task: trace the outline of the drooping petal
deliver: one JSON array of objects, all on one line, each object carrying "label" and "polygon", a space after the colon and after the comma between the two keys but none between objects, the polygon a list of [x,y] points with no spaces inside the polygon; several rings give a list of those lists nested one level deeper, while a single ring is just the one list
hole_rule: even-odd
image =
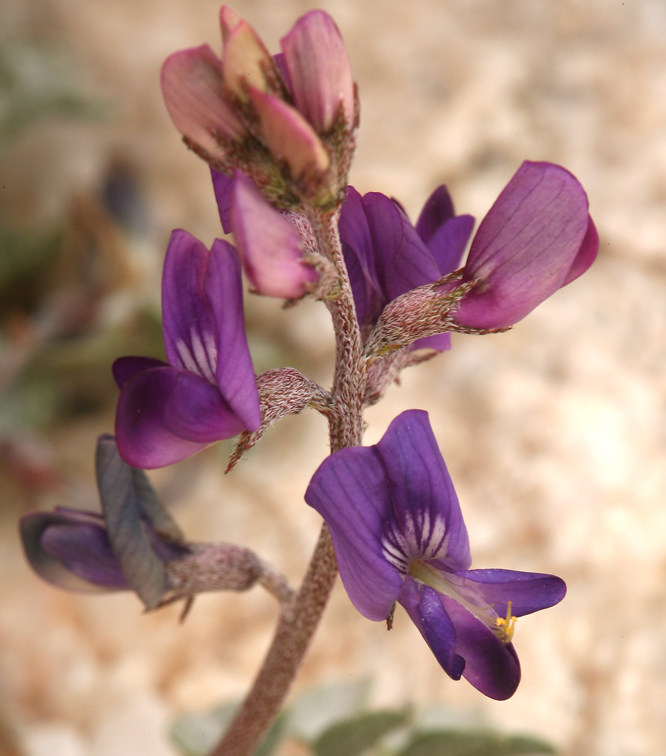
[{"label": "drooping petal", "polygon": [[406,575],[400,595],[399,601],[406,609],[410,617],[421,633],[441,666],[452,679],[459,680],[465,667],[465,660],[455,652],[456,646],[456,630],[441,602],[438,593],[428,586],[416,582],[411,576]]},{"label": "drooping petal", "polygon": [[335,550],[340,575],[350,599],[359,612],[369,619],[379,621],[387,617],[400,592],[403,579],[395,566],[388,562],[383,552],[382,539],[390,494],[382,465],[373,447],[355,447],[341,450],[324,460],[314,475],[305,494],[305,501],[323,516],[330,530]]},{"label": "drooping petal", "polygon": [[588,203],[584,190],[574,176],[564,169],[553,164],[525,162],[502,192],[482,222],[472,244],[465,268],[464,280],[479,280],[480,284],[461,301],[455,320],[461,325],[478,328],[496,328],[512,326],[563,285],[584,241],[589,226]]},{"label": "drooping petal", "polygon": [[177,378],[181,371],[172,367],[164,367],[142,372],[127,383],[122,390],[119,397],[116,412],[115,434],[119,452],[124,460],[133,467],[144,469],[151,469],[166,466],[189,457],[204,448],[208,443],[197,443],[186,440],[176,435],[167,428],[164,418],[165,406],[173,391]]},{"label": "drooping petal", "polygon": [[217,204],[222,227],[226,235],[232,233],[231,208],[233,183],[233,179],[225,174],[211,168],[211,174],[214,192]]},{"label": "drooping petal", "polygon": [[302,262],[302,245],[300,236],[294,225],[276,211],[264,198],[250,179],[240,172],[235,172],[232,208],[233,228],[245,271],[254,288],[261,294],[292,299],[303,296],[306,292],[306,284],[317,279],[316,271]]},{"label": "drooping petal", "polygon": [[555,605],[563,599],[566,593],[566,585],[561,578],[547,574],[497,569],[480,569],[482,570],[455,571],[455,574],[464,579],[466,584],[470,584],[487,605],[492,605],[494,611],[502,618],[507,614],[508,601],[511,601],[511,614],[517,617],[523,616]]},{"label": "drooping petal", "polygon": [[453,201],[445,185],[440,185],[427,199],[416,223],[415,228],[422,241],[427,245],[430,240],[438,229],[447,221],[455,216]]},{"label": "drooping petal", "polygon": [[179,371],[168,398],[164,403],[163,412],[164,425],[167,430],[182,439],[200,444],[207,444],[235,436],[245,430],[245,425],[222,397],[217,387],[188,371]]},{"label": "drooping petal", "polygon": [[91,513],[80,513],[73,510],[60,509],[53,512],[32,513],[22,517],[20,523],[21,536],[26,556],[33,569],[49,583],[68,590],[95,591],[106,589],[123,589],[128,587],[110,545],[102,517]]},{"label": "drooping petal", "polygon": [[120,390],[130,380],[141,372],[158,367],[168,367],[168,365],[161,360],[155,358],[135,356],[117,358],[112,365],[112,371],[115,382]]},{"label": "drooping petal", "polygon": [[236,141],[242,141],[246,134],[245,128],[223,96],[221,63],[207,44],[199,47],[176,52],[164,62],[161,73],[161,83],[164,100],[171,119],[180,133],[202,148],[214,158],[223,159],[227,156],[215,135]]},{"label": "drooping petal", "polygon": [[503,644],[495,634],[482,622],[455,600],[440,594],[439,598],[455,628],[456,636],[455,652],[465,660],[465,666],[462,674],[475,688],[485,695],[496,700],[506,700],[514,694],[520,681],[521,674],[519,661],[512,644]]},{"label": "drooping petal", "polygon": [[210,253],[200,241],[186,231],[176,229],[171,236],[164,264],[162,283],[162,303],[164,343],[169,365],[189,370],[214,384],[218,359],[217,348],[216,324],[204,290],[204,285]]},{"label": "drooping petal", "polygon": [[562,287],[567,285],[586,272],[595,260],[597,255],[599,244],[599,236],[595,225],[591,217],[589,217],[587,231],[580,248],[572,264],[562,285]]},{"label": "drooping petal", "polygon": [[331,129],[341,109],[345,120],[350,127],[354,120],[354,93],[352,73],[348,55],[340,33],[333,19],[323,10],[314,10],[301,17],[281,41],[288,83],[295,105],[319,134],[325,134]]},{"label": "drooping petal", "polygon": [[219,392],[244,426],[238,431],[245,429],[253,431],[259,427],[261,420],[261,412],[253,364],[250,354],[245,327],[240,260],[234,247],[222,240],[216,240],[212,246],[204,284],[207,297],[215,322],[218,354],[225,356],[217,362],[216,379]]},{"label": "drooping petal", "polygon": [[[384,469],[390,495],[390,507],[383,534],[385,545],[398,565],[401,551],[408,559],[444,559],[453,569],[467,569],[471,562],[467,532],[453,485],[430,425],[427,413],[420,410],[408,410],[399,415],[391,424],[380,442],[374,447]],[[403,572],[408,571],[405,563]]]},{"label": "drooping petal", "polygon": [[251,98],[255,109],[259,115],[263,136],[270,151],[277,160],[284,160],[288,166],[292,176],[296,179],[301,178],[306,171],[324,172],[330,166],[330,158],[318,136],[310,125],[297,110],[279,98],[251,88]]}]

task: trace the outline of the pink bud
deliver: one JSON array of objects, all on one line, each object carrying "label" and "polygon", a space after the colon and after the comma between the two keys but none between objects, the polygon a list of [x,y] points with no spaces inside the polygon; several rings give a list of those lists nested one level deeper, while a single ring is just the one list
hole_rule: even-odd
[{"label": "pink bud", "polygon": [[341,108],[346,122],[351,126],[354,121],[354,88],[349,58],[339,30],[331,17],[323,10],[315,10],[304,15],[281,41],[289,86],[296,106],[314,128],[318,134],[325,134],[331,129],[337,118]]},{"label": "pink bud", "polygon": [[223,42],[226,42],[229,35],[238,24],[243,20],[234,10],[227,6],[221,6],[219,17]]},{"label": "pink bud", "polygon": [[245,137],[246,131],[231,107],[225,100],[222,93],[222,78],[220,62],[208,45],[175,52],[163,63],[161,74],[161,83],[164,100],[171,119],[180,133],[213,157],[224,158],[224,153],[216,136],[239,141]]},{"label": "pink bud", "polygon": [[250,90],[253,106],[259,116],[263,135],[270,152],[278,159],[286,162],[294,178],[298,179],[308,170],[324,173],[330,164],[330,159],[321,141],[313,129],[298,111],[278,98],[255,89]]},{"label": "pink bud", "polygon": [[232,225],[246,275],[257,292],[264,295],[293,299],[303,296],[306,292],[306,284],[317,280],[316,270],[302,262],[302,244],[300,235],[295,226],[282,216],[267,202],[251,180],[241,172],[235,171],[232,200]]},{"label": "pink bud", "polygon": [[261,91],[267,91],[268,85],[265,72],[267,68],[274,67],[273,60],[255,31],[246,21],[240,20],[234,26],[227,29],[224,44],[222,65],[224,80],[231,91],[243,102],[249,102],[248,88],[251,87]]}]

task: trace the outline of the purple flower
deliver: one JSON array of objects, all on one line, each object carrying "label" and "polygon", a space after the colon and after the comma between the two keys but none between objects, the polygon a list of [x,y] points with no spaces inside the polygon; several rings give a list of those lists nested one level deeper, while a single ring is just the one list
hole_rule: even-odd
[{"label": "purple flower", "polygon": [[214,442],[235,436],[245,430],[254,431],[260,426],[260,408],[257,388],[244,325],[240,265],[235,249],[225,241],[215,240],[210,253],[202,243],[185,231],[175,230],[171,237],[165,260],[162,284],[163,331],[167,363],[152,358],[128,357],[118,359],[113,366],[114,377],[121,390],[116,413],[116,435],[119,451],[124,460],[134,467],[147,469],[165,466],[186,458]]},{"label": "purple flower", "polygon": [[[458,268],[475,220],[469,215],[455,216],[452,201],[445,186],[440,186],[427,201],[414,228],[402,208],[394,201],[381,193],[369,193],[362,196],[352,187],[348,187],[339,222],[340,237],[362,333],[366,336],[388,303],[410,290],[432,282]],[[450,348],[450,334],[442,334],[418,340],[411,348],[428,348],[443,350]]]},{"label": "purple flower", "polygon": [[[46,581],[61,588],[77,591],[130,590],[131,586],[121,568],[119,560],[112,547],[103,514],[58,507],[52,512],[38,512],[25,515],[21,518],[20,526],[22,539],[27,558],[34,570]],[[145,531],[152,553],[162,562],[179,559],[189,552],[186,546],[170,539],[160,538],[151,526],[144,522]]]},{"label": "purple flower", "polygon": [[322,515],[330,529],[342,581],[353,604],[368,619],[379,621],[389,617],[395,601],[402,603],[446,673],[455,680],[463,676],[484,695],[501,701],[514,694],[520,680],[520,665],[511,641],[516,618],[552,606],[562,600],[567,588],[561,579],[550,575],[491,569],[472,570],[468,538],[456,494],[425,412],[411,409],[394,420],[380,442],[376,446],[344,449],[327,458],[315,473],[305,495],[306,501]]},{"label": "purple flower", "polygon": [[463,281],[478,280],[477,286],[462,299],[454,318],[459,325],[472,328],[491,329],[507,327],[519,321],[558,289],[576,279],[590,267],[596,257],[599,241],[595,226],[589,214],[587,196],[577,179],[562,167],[550,163],[525,161],[504,189],[482,222],[473,240],[464,270]]}]

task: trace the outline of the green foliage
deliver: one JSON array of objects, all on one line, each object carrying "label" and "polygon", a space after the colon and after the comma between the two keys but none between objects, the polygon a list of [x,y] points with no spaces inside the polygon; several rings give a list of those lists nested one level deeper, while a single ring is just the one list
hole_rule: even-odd
[{"label": "green foliage", "polygon": [[[419,712],[413,708],[375,711],[365,709],[369,687],[368,681],[328,684],[305,692],[282,713],[255,756],[270,756],[281,742],[295,741],[299,743],[299,754],[306,748],[312,756],[520,756],[555,753],[555,749],[543,740],[523,735],[504,735],[486,726],[462,724],[473,719],[464,713],[447,710],[434,710],[431,706]],[[204,714],[187,715],[178,719],[171,730],[172,741],[184,756],[205,756],[218,741],[233,717],[238,704],[229,704]]]},{"label": "green foliage", "polygon": [[521,754],[554,754],[555,750],[550,744],[538,739],[522,736],[504,736],[492,731],[464,731],[448,730],[444,731],[418,734],[397,756],[517,756]]},{"label": "green foliage", "polygon": [[378,743],[383,737],[408,723],[409,715],[408,710],[400,711],[383,711],[364,713],[353,718],[342,721],[334,725],[321,734],[313,744],[313,752],[317,756],[359,756]]},{"label": "green foliage", "polygon": [[52,49],[35,44],[9,44],[5,41],[0,44],[0,144],[16,136],[43,118],[55,116],[70,119],[97,117],[103,112],[101,106],[89,96],[83,93],[72,66]]},{"label": "green foliage", "polygon": [[[205,756],[210,752],[230,723],[238,707],[238,703],[229,703],[204,714],[192,714],[181,717],[173,725],[170,733],[173,743],[184,756]],[[265,739],[253,756],[270,756],[278,746],[284,736],[285,718],[283,714],[274,723]]]}]

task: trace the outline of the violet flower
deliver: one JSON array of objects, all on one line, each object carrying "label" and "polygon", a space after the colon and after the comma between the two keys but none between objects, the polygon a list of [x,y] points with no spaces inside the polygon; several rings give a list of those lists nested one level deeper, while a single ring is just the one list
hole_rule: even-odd
[{"label": "violet flower", "polygon": [[[475,220],[469,215],[455,216],[452,200],[445,186],[440,186],[428,199],[415,226],[411,224],[404,210],[394,201],[380,193],[369,193],[362,196],[350,185],[340,214],[339,228],[343,251],[362,334],[366,337],[388,303],[410,290],[432,282],[458,268]],[[429,348],[442,351],[450,348],[450,334],[445,333],[417,340],[411,348]]]},{"label": "violet flower", "polygon": [[500,701],[512,696],[520,682],[520,665],[511,640],[516,618],[557,604],[564,596],[567,588],[561,579],[551,575],[496,569],[470,570],[471,560],[467,533],[454,489],[425,412],[411,409],[394,420],[377,446],[346,448],[327,458],[313,476],[305,496],[307,502],[321,514],[330,528],[341,578],[352,603],[367,618],[378,622],[390,616],[395,601],[402,603],[446,673],[455,680],[464,677],[483,694]]},{"label": "violet flower", "polygon": [[556,291],[581,275],[593,264],[598,248],[598,234],[588,211],[588,199],[581,185],[573,175],[561,167],[550,163],[525,161],[501,193],[482,222],[472,242],[462,278],[463,282],[475,280],[479,282],[461,301],[453,318],[462,327],[487,329],[505,328],[515,324]]},{"label": "violet flower", "polygon": [[188,457],[211,443],[259,428],[261,418],[258,393],[244,326],[240,265],[236,250],[225,241],[215,240],[210,253],[202,243],[185,231],[177,230],[172,233],[164,264],[162,288],[163,333],[167,362],[145,357],[126,357],[116,360],[113,367],[114,376],[121,391],[116,412],[116,435],[119,451],[124,460],[134,467],[147,469],[165,466]]},{"label": "violet flower", "polygon": [[[21,518],[20,526],[22,539],[27,558],[34,570],[46,581],[61,588],[77,591],[130,590],[132,586],[124,574],[110,541],[104,516],[93,512],[58,507],[52,512],[38,512],[25,515]],[[152,551],[160,561],[165,562],[182,558],[188,552],[187,545],[159,537],[151,527],[147,525],[146,530]]]}]

